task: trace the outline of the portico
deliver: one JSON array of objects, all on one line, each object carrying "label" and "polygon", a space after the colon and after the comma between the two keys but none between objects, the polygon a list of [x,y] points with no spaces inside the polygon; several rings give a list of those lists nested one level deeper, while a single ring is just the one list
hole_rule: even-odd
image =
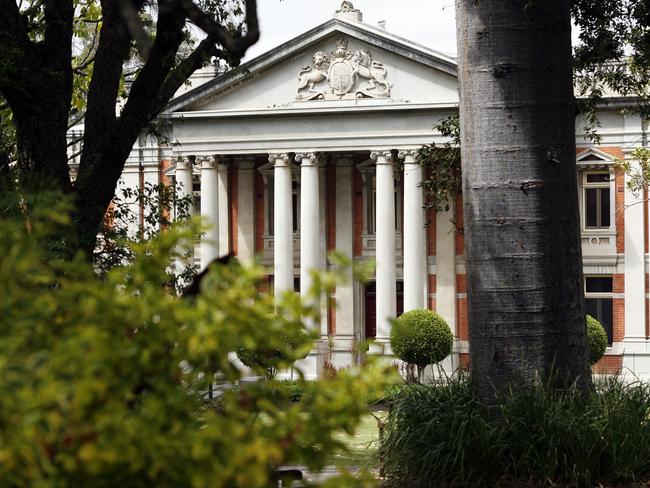
[{"label": "portico", "polygon": [[[349,365],[358,357],[359,341],[375,338],[372,353],[387,354],[392,319],[407,310],[426,306],[444,316],[456,338],[453,357],[444,365],[450,372],[468,361],[467,286],[465,274],[462,197],[458,194],[445,211],[424,210],[421,182],[427,175],[416,159],[421,146],[444,141],[434,127],[445,118],[457,114],[458,98],[455,59],[396,36],[383,28],[365,24],[361,12],[345,1],[332,19],[233,70],[177,96],[162,116],[169,130],[165,141],[142,137],[128,160],[120,185],[134,189],[145,183],[166,182],[172,176],[181,184],[180,194],[194,197],[196,213],[211,227],[195,248],[195,262],[204,267],[215,257],[233,252],[243,263],[257,259],[268,271],[268,290],[276,294],[298,292],[321,314],[306,319],[308,328],[320,331],[322,345],[303,365],[308,376],[316,376],[328,338],[332,362],[337,366]],[[632,149],[647,138],[648,124],[639,115],[621,114],[617,104],[603,108],[602,144],[597,148],[583,136],[581,121],[577,125],[578,163],[585,298],[588,311],[604,323],[611,344],[598,370],[615,372],[625,368],[650,378],[647,205],[625,186],[625,174],[614,162],[623,158],[636,168]],[[350,269],[330,296],[310,296],[311,272],[329,269],[332,250],[345,255],[355,263],[376,262],[376,272],[366,283],[355,280]]]},{"label": "portico", "polygon": [[[446,257],[454,274],[451,279],[436,279],[436,248],[454,249],[455,232],[436,232],[435,215],[425,216],[421,183],[424,174],[416,158],[419,147],[442,138],[432,129],[436,122],[456,112],[457,98],[454,60],[363,23],[360,11],[337,11],[335,18],[244,66],[241,71],[221,76],[177,98],[165,115],[173,127],[175,165],[169,171],[180,181],[186,181],[188,171],[194,175],[193,187],[199,187],[201,216],[211,227],[200,243],[200,264],[203,268],[213,259],[230,251],[246,261],[258,256],[269,271],[269,282],[276,297],[293,290],[321,311],[319,320],[307,319],[307,326],[334,340],[333,360],[339,365],[352,363],[356,342],[374,338],[373,353],[388,353],[391,322],[400,312],[429,305],[445,306],[436,295],[435,283],[453,282],[453,289],[443,300],[455,301],[455,254]],[[340,284],[331,298],[311,295],[312,272],[329,269],[328,253],[335,250],[356,262],[375,261],[375,278],[366,284],[353,280],[349,270],[349,282]],[[309,362],[310,375],[318,374],[318,360]],[[194,171],[187,169],[187,161],[194,161]],[[446,309],[455,311],[455,303],[448,303]]]}]

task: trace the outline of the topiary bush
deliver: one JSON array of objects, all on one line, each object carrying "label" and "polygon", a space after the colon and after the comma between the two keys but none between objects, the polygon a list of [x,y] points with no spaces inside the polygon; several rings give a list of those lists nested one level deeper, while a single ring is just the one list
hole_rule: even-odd
[{"label": "topiary bush", "polygon": [[589,354],[590,364],[596,364],[604,354],[608,343],[608,339],[605,330],[599,321],[589,315],[586,315],[587,337],[587,341]]},{"label": "topiary bush", "polygon": [[453,344],[453,335],[447,323],[441,316],[434,312],[426,309],[418,309],[407,312],[396,319],[391,330],[390,341],[393,353],[403,361],[417,366],[419,379],[421,380],[423,370],[427,365],[438,363],[444,359],[451,353]]},{"label": "topiary bush", "polygon": [[258,372],[263,372],[267,380],[274,379],[278,372],[279,367],[297,359],[303,359],[308,353],[304,353],[296,356],[296,349],[302,345],[307,338],[307,334],[302,331],[295,331],[291,334],[280,334],[279,339],[280,343],[271,348],[265,344],[261,344],[254,348],[241,347],[236,350],[236,354],[239,360],[246,366],[252,370]]}]

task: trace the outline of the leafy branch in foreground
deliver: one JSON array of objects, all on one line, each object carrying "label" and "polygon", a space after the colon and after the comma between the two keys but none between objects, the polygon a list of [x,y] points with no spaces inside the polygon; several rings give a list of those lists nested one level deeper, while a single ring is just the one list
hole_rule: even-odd
[{"label": "leafy branch in foreground", "polygon": [[451,116],[440,121],[435,127],[447,141],[440,145],[435,143],[419,148],[418,159],[424,167],[425,175],[422,184],[425,194],[425,206],[440,211],[448,211],[456,195],[461,189],[460,129],[458,116]]},{"label": "leafy branch in foreground", "polygon": [[[51,225],[70,225],[57,207],[32,213],[28,229],[22,220],[1,219],[0,248],[0,308],[3,312],[0,328],[0,479],[2,486],[83,486],[266,487],[274,468],[282,464],[304,465],[314,472],[324,467],[333,452],[344,447],[335,432],[352,433],[369,401],[380,396],[391,370],[373,364],[343,372],[333,381],[315,383],[297,404],[289,404],[289,392],[271,381],[244,388],[236,387],[242,373],[230,359],[230,351],[261,344],[285,349],[287,368],[294,357],[312,347],[311,336],[298,334],[303,328],[301,317],[313,313],[291,292],[278,302],[269,294],[260,295],[258,287],[266,271],[237,264],[213,267],[202,283],[202,292],[191,300],[174,297],[162,284],[166,279],[165,266],[181,242],[191,239],[194,229],[173,228],[133,247],[133,262],[108,270],[103,280],[97,280],[93,267],[80,256],[72,260],[46,259],[40,244],[51,236]],[[367,486],[369,476],[329,480],[329,486]],[[297,335],[295,349],[287,350],[281,339],[283,334]],[[218,400],[209,400],[207,393],[215,383],[219,393]]]},{"label": "leafy branch in foreground", "polygon": [[[127,265],[135,259],[134,244],[151,241],[162,232],[168,231],[174,222],[188,222],[192,217],[194,203],[191,194],[179,198],[179,184],[154,184],[146,182],[141,189],[121,188],[113,200],[105,218],[102,229],[98,237],[93,256],[94,267],[101,277],[114,267]],[[197,267],[194,263],[192,244],[164,268],[168,271],[168,286],[178,291],[186,284],[191,282],[197,272]],[[198,228],[197,235],[201,235]]]}]

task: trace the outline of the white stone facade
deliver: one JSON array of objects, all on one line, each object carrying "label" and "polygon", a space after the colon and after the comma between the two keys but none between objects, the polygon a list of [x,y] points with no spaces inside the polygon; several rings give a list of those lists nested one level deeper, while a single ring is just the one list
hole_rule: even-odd
[{"label": "white stone facade", "polygon": [[[328,267],[327,253],[335,249],[357,261],[376,259],[376,277],[366,285],[351,280],[334,293],[336,308],[322,300],[321,335],[334,337],[336,365],[352,363],[356,343],[372,336],[376,352],[389,352],[390,319],[405,310],[429,306],[447,319],[457,339],[453,356],[446,366],[453,369],[466,362],[468,348],[461,198],[446,213],[423,210],[422,169],[415,159],[419,146],[443,140],[433,128],[439,121],[457,112],[458,100],[455,59],[363,23],[361,13],[345,2],[334,18],[227,74],[219,76],[177,97],[163,116],[171,122],[170,146],[143,141],[134,149],[123,176],[122,185],[136,187],[144,180],[157,182],[165,171],[201,196],[200,213],[213,227],[197,251],[202,267],[217,256],[232,252],[245,262],[257,255],[270,271],[270,281],[277,292],[294,289],[304,295],[311,282],[309,271]],[[610,100],[600,113],[602,142],[596,147],[585,139],[580,120],[576,121],[586,296],[593,313],[601,314],[608,323],[611,345],[599,369],[613,373],[627,368],[640,376],[650,375],[650,347],[648,325],[648,203],[625,188],[624,174],[614,165],[618,158],[629,158],[633,148],[644,143],[648,127],[638,116],[622,115],[623,100]],[[318,360],[307,363],[309,376],[318,374]]]}]

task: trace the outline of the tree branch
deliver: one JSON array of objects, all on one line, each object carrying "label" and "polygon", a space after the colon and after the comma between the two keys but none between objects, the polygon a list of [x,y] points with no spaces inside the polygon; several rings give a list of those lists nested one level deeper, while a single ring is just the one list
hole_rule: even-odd
[{"label": "tree branch", "polygon": [[85,131],[85,144],[87,148],[95,150],[114,128],[116,118],[115,111],[123,64],[128,55],[130,38],[123,18],[114,1],[108,0],[102,0],[102,8],[104,21],[101,27],[95,60],[94,68],[88,91]]},{"label": "tree branch", "polygon": [[247,29],[246,34],[242,36],[241,34],[233,35],[223,26],[218,23],[210,16],[204,12],[191,0],[179,0],[189,20],[203,30],[214,42],[219,44],[238,62],[245,54],[248,48],[255,44],[259,39],[260,32],[257,11],[257,0],[246,0],[246,25]]},{"label": "tree branch", "polygon": [[143,60],[147,61],[151,48],[151,41],[147,33],[141,23],[139,18],[138,11],[135,9],[131,0],[121,0],[120,2],[122,14],[125,20],[131,36],[135,42],[139,53]]},{"label": "tree branch", "polygon": [[191,75],[195,71],[203,66],[204,62],[212,56],[216,56],[227,59],[227,53],[216,47],[214,42],[210,36],[199,44],[192,53],[174,68],[160,88],[158,98],[162,104],[158,110],[162,110],[180,87]]},{"label": "tree branch", "polygon": [[152,108],[158,105],[156,101],[158,90],[175,64],[177,51],[184,39],[183,29],[185,24],[185,17],[182,11],[178,9],[175,0],[160,0],[159,5],[159,11],[156,36],[147,61],[134,81],[130,91],[128,99],[120,118],[120,131],[123,137],[129,139],[135,136],[157,113],[152,112]]},{"label": "tree branch", "polygon": [[17,5],[14,0],[0,0],[0,12],[3,12],[0,16],[0,42],[4,39],[25,43],[29,42],[24,22]]}]

